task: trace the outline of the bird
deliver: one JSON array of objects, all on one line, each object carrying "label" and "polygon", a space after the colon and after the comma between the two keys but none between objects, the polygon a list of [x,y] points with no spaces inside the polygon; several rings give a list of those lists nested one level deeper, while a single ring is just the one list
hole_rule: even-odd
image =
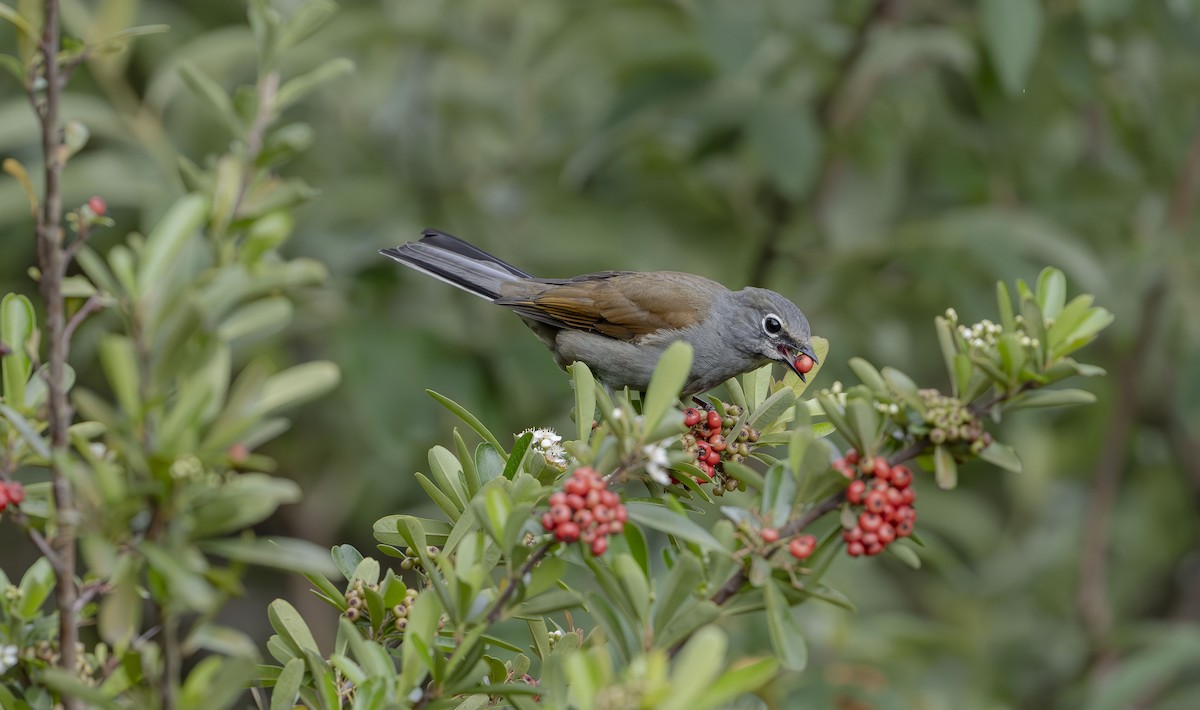
[{"label": "bird", "polygon": [[748,286],[736,292],[709,278],[678,271],[603,271],[562,279],[536,277],[446,232],[425,228],[420,239],[379,251],[400,263],[516,313],[551,351],[558,366],[564,369],[576,361],[586,364],[601,383],[612,389],[646,390],[660,356],[675,341],[686,341],[693,349],[692,366],[680,395],[692,396],[712,389],[731,378],[773,362],[784,363],[802,379],[818,360],[812,346],[809,320],[793,302],[775,291]]}]

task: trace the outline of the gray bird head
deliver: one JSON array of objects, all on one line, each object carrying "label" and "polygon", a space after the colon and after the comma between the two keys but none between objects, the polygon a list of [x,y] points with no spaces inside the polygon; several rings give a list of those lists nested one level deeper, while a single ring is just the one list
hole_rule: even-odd
[{"label": "gray bird head", "polygon": [[805,374],[797,368],[795,362],[799,355],[803,354],[818,362],[811,344],[810,325],[805,315],[788,299],[776,292],[760,288],[748,287],[730,294],[728,312],[721,314],[730,330],[730,342],[732,346],[753,357],[784,363],[798,375],[802,381],[806,381]]}]

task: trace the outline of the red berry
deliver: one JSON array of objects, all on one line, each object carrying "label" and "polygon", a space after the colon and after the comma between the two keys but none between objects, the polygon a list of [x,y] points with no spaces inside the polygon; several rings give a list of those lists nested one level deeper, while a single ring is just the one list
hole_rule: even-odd
[{"label": "red berry", "polygon": [[908,537],[913,533],[914,525],[912,521],[906,519],[901,521],[894,526],[896,535],[902,537]]},{"label": "red berry", "polygon": [[861,528],[857,526],[843,532],[843,540],[846,542],[857,542],[862,540],[863,532]]},{"label": "red berry", "polygon": [[25,492],[21,483],[15,481],[8,484],[7,487],[8,498],[11,503],[15,505],[19,505],[25,500]]},{"label": "red berry", "polygon": [[844,457],[844,461],[848,464],[853,465],[857,465],[860,460],[860,456],[856,449],[851,448],[845,453]]},{"label": "red berry", "polygon": [[709,446],[706,442],[702,442],[697,445],[697,460],[702,461],[706,460],[711,450]]},{"label": "red berry", "polygon": [[599,518],[591,511],[586,509],[582,509],[576,511],[572,517],[572,520],[583,528],[587,527]]},{"label": "red berry", "polygon": [[873,490],[864,497],[864,505],[867,511],[874,513],[883,513],[886,503],[886,495],[881,491]]},{"label": "red berry", "polygon": [[811,371],[815,364],[811,357],[805,354],[801,354],[795,361],[794,364],[797,370],[802,373],[806,374]]},{"label": "red berry", "polygon": [[910,487],[902,490],[902,504],[904,505],[911,506],[915,500],[915,490]]},{"label": "red berry", "polygon": [[[623,531],[625,523],[624,519],[615,519],[608,523],[609,533],[612,534],[619,534]],[[623,512],[624,508],[618,509]]]},{"label": "red berry", "polygon": [[553,518],[549,512],[543,514],[541,520],[543,527],[546,531],[551,531],[555,528],[556,524]]},{"label": "red berry", "polygon": [[602,556],[607,549],[608,545],[607,539],[604,537],[599,537],[591,542],[591,551],[594,556]]},{"label": "red berry", "polygon": [[709,438],[708,442],[710,447],[713,451],[720,452],[725,451],[727,447],[727,443],[724,437],[720,433],[715,433]]},{"label": "red berry", "polygon": [[793,539],[789,544],[789,551],[792,556],[798,559],[804,559],[810,556],[814,552],[817,540],[814,535],[806,534]]},{"label": "red berry", "polygon": [[885,545],[893,541],[897,535],[895,529],[890,523],[884,523],[876,533],[880,542]]},{"label": "red berry", "polygon": [[606,506],[599,506],[593,510],[594,517],[597,522],[606,523],[613,518],[613,514],[612,509]]},{"label": "red berry", "polygon": [[710,451],[706,459],[706,463],[707,463],[711,466],[715,466],[720,463],[721,457],[719,453],[715,451]]},{"label": "red berry", "polygon": [[763,541],[769,543],[775,543],[779,538],[779,531],[773,528],[768,527],[760,529],[760,536]]},{"label": "red berry", "polygon": [[846,496],[848,501],[852,504],[857,505],[862,503],[864,495],[866,491],[866,483],[861,480],[854,480],[848,485]]},{"label": "red berry", "polygon": [[874,460],[873,473],[875,477],[881,480],[890,480],[892,473],[892,469],[883,456],[877,456]]},{"label": "red berry", "polygon": [[840,473],[848,479],[852,479],[855,477],[856,473],[852,467],[844,462],[842,459],[837,459],[832,463],[832,468]]},{"label": "red berry", "polygon": [[563,486],[563,490],[566,494],[582,496],[587,493],[588,487],[587,482],[580,478],[572,477],[565,482]]},{"label": "red berry", "polygon": [[884,547],[883,544],[877,542],[873,545],[866,547],[866,553],[869,557],[877,554],[882,551]]},{"label": "red berry", "polygon": [[860,542],[852,542],[847,544],[847,552],[850,556],[855,557],[862,556],[865,552],[865,546]]},{"label": "red berry", "polygon": [[585,508],[585,499],[579,494],[572,493],[565,496],[565,505],[573,510],[579,510]]},{"label": "red berry", "polygon": [[899,465],[892,468],[892,485],[899,489],[905,489],[911,484],[913,477],[911,470],[904,466]]},{"label": "red berry", "polygon": [[590,509],[593,509],[600,505],[600,491],[594,489],[589,491],[584,499],[584,506]]},{"label": "red berry", "polygon": [[890,487],[885,492],[886,503],[898,507],[904,505],[903,494],[901,490],[895,487]]},{"label": "red berry", "polygon": [[101,197],[97,196],[93,196],[88,200],[87,204],[90,210],[97,216],[104,216],[107,211],[107,205],[105,200]]},{"label": "red berry", "polygon": [[559,491],[551,495],[548,500],[549,506],[552,507],[567,504],[567,497],[566,493]]},{"label": "red berry", "polygon": [[706,422],[709,428],[715,431],[720,431],[722,427],[722,418],[720,414],[715,411],[708,411]]},{"label": "red berry", "polygon": [[622,523],[622,524],[627,521],[627,512],[626,508],[622,505],[617,505],[614,509],[614,521]]},{"label": "red berry", "polygon": [[550,509],[549,513],[553,521],[557,524],[562,524],[571,520],[572,514],[571,508],[564,506],[556,506]]},{"label": "red berry", "polygon": [[696,426],[701,420],[702,416],[700,411],[695,408],[688,408],[684,410],[684,425],[690,428]]},{"label": "red berry", "polygon": [[862,536],[861,543],[868,548],[880,542],[877,532],[865,532]]},{"label": "red berry", "polygon": [[614,508],[620,504],[620,497],[616,492],[609,490],[605,490],[601,492],[601,504],[607,507]]},{"label": "red berry", "polygon": [[7,506],[9,502],[8,488],[4,484],[0,483],[0,511],[3,511]]},{"label": "red berry", "polygon": [[883,520],[879,514],[870,512],[864,512],[859,517],[859,525],[864,532],[874,532],[883,524]]},{"label": "red berry", "polygon": [[564,542],[573,542],[579,538],[581,533],[578,525],[572,522],[564,522],[557,527],[555,531],[555,535],[558,540]]}]

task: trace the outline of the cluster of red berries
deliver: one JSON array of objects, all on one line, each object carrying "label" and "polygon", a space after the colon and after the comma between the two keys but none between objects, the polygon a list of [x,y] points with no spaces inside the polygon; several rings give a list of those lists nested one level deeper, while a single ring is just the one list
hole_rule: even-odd
[{"label": "cluster of red berries", "polygon": [[[707,475],[714,485],[712,493],[719,496],[737,489],[744,489],[744,485],[724,474],[721,464],[729,460],[740,462],[750,455],[750,444],[757,442],[762,433],[745,426],[734,441],[729,441],[726,435],[731,433],[743,411],[740,406],[725,404],[724,415],[714,409],[706,411],[695,408],[684,409],[684,423],[690,430],[683,436],[684,450],[695,457],[696,466]],[[697,483],[706,483],[702,477],[696,477]]]},{"label": "cluster of red berries", "polygon": [[883,456],[864,459],[852,448],[843,458],[835,461],[834,467],[852,480],[846,492],[846,499],[852,505],[864,508],[853,528],[843,531],[843,539],[847,544],[847,553],[851,556],[876,555],[897,538],[911,536],[917,515],[913,505],[915,501],[915,490],[911,487],[913,476],[911,470],[902,465],[889,465]]},{"label": "cluster of red berries", "polygon": [[606,480],[591,467],[579,467],[564,484],[562,491],[556,492],[549,497],[550,510],[542,516],[541,522],[546,532],[553,532],[559,541],[570,543],[579,540],[589,546],[593,555],[602,555],[608,548],[607,536],[622,532],[627,518],[627,512],[618,494],[608,488]]},{"label": "cluster of red berries", "polygon": [[0,511],[5,510],[10,503],[15,507],[20,505],[25,500],[25,492],[23,486],[18,482],[14,481],[9,483],[0,482]]}]

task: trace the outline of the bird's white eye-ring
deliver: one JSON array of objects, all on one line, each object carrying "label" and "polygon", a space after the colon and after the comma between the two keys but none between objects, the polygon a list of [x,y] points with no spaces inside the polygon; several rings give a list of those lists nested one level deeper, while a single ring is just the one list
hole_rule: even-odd
[{"label": "bird's white eye-ring", "polygon": [[770,313],[765,316],[762,321],[762,327],[765,333],[773,337],[778,335],[782,330],[782,324],[780,319],[777,315]]}]

